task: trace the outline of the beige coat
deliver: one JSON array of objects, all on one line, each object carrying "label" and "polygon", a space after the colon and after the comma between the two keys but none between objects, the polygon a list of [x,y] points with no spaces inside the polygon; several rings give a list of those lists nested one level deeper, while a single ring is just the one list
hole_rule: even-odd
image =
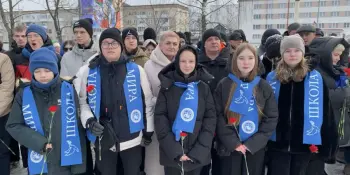
[{"label": "beige coat", "polygon": [[10,112],[12,103],[14,96],[15,80],[15,76],[13,67],[12,63],[10,59],[7,55],[0,53],[0,79],[1,77],[0,84],[0,98],[1,96],[0,105],[0,117],[4,116]]},{"label": "beige coat", "polygon": [[[145,69],[151,88],[153,95],[153,100],[152,98],[153,106],[153,111],[155,106],[155,105],[160,88],[160,82],[158,78],[158,75],[161,70],[166,66],[172,62],[162,53],[158,45],[155,50],[151,53],[150,60],[146,62],[144,69]],[[159,143],[156,136],[156,133],[154,133],[152,139],[152,143],[148,146],[146,147],[145,160],[145,172],[146,174],[155,175],[164,175],[164,167],[160,165],[159,156]]]}]

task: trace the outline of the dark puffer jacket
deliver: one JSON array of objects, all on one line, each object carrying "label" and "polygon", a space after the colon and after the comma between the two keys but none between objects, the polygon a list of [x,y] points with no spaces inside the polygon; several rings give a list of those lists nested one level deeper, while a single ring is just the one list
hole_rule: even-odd
[{"label": "dark puffer jacket", "polygon": [[[337,44],[341,44],[341,40],[337,38],[331,38],[326,44],[326,45],[322,54],[326,55],[316,55],[320,61],[320,63],[317,69],[322,75],[323,79],[329,90],[329,94],[331,105],[334,115],[337,126],[339,137],[339,145],[342,147],[350,146],[350,122],[348,110],[350,106],[350,88],[346,86],[347,87],[340,87],[336,84],[341,80],[341,76],[346,77],[345,73],[341,67],[337,65],[333,65],[332,60],[332,52]],[[347,51],[349,49],[349,45],[345,45]]]},{"label": "dark puffer jacket", "polygon": [[[297,154],[309,154],[311,153],[309,149],[310,145],[303,143],[304,113],[304,97],[305,89],[304,84],[304,80],[300,82],[296,82],[292,81],[285,84],[281,83],[278,102],[279,117],[279,121],[276,130],[276,142],[270,141],[268,145],[269,149]],[[335,122],[333,113],[331,109],[331,104],[329,98],[329,93],[325,82],[323,82],[323,123],[321,129],[322,146],[318,146],[320,154],[324,159],[326,161],[330,163],[335,160],[335,153],[337,146],[337,135]]]},{"label": "dark puffer jacket", "polygon": [[216,59],[213,60],[206,56],[204,48],[203,51],[199,56],[199,63],[205,66],[206,70],[212,75],[216,78],[215,79],[209,83],[210,88],[212,92],[213,93],[218,84],[221,79],[227,76],[229,72],[226,68],[227,63],[230,57],[230,52],[229,48],[224,48]]},{"label": "dark puffer jacket", "polygon": [[[50,125],[50,120],[49,118],[51,115],[48,109],[52,105],[59,105],[59,99],[61,99],[61,80],[57,80],[57,82],[51,86],[49,90],[45,90],[38,88],[32,84],[29,85],[33,93],[39,116],[44,132],[44,136],[25,125],[25,123],[22,111],[23,88],[17,93],[12,107],[12,111],[7,122],[6,128],[13,138],[26,147],[31,149],[36,152],[41,153],[47,141],[49,135]],[[75,92],[76,115],[76,119],[78,127],[80,139],[82,156],[83,163],[79,165],[67,166],[61,166],[61,108],[59,107],[55,114],[53,121],[52,134],[52,142],[53,148],[48,157],[48,175],[54,175],[58,174],[63,175],[67,175],[84,173],[86,169],[86,149],[85,131],[80,121],[80,112],[78,95]]]},{"label": "dark puffer jacket", "polygon": [[196,81],[200,81],[198,85],[198,110],[194,129],[192,134],[188,134],[184,141],[184,153],[193,160],[193,162],[187,161],[184,162],[184,168],[186,172],[199,168],[210,163],[211,158],[211,154],[210,152],[216,124],[216,115],[214,101],[209,87],[206,83],[210,82],[214,78],[202,66],[198,65],[194,74],[186,79],[178,73],[175,69],[174,63],[172,63],[164,68],[159,74],[159,78],[161,82],[161,89],[159,93],[155,110],[155,128],[160,146],[160,164],[164,166],[179,168],[180,161],[179,160],[183,153],[181,145],[181,141],[179,142],[175,140],[175,136],[172,130],[172,126],[176,118],[177,111],[179,107],[181,96],[186,89],[175,86],[173,82],[180,82],[187,83]]},{"label": "dark puffer jacket", "polygon": [[[256,97],[257,105],[262,109],[263,115],[260,121],[259,126],[258,132],[253,135],[247,140],[243,143],[249,150],[253,154],[264,148],[276,127],[278,120],[278,110],[273,91],[269,84],[265,80],[261,79],[257,86],[257,93]],[[225,113],[225,107],[228,100],[231,86],[233,82],[230,78],[226,77],[220,81],[214,95],[215,102],[218,119],[217,126],[217,134],[219,147],[218,153],[221,154],[224,152],[233,152],[241,143],[235,130],[233,126],[227,126],[228,122]]]},{"label": "dark puffer jacket", "polygon": [[349,60],[348,59],[350,47],[350,44],[343,38],[326,37],[322,37],[320,38],[315,38],[312,42],[308,47],[309,51],[309,56],[321,56],[321,58],[325,56],[329,56],[331,55],[334,48],[339,44],[341,44],[345,46],[345,50],[342,54],[340,59],[339,64],[340,65],[347,68]]}]

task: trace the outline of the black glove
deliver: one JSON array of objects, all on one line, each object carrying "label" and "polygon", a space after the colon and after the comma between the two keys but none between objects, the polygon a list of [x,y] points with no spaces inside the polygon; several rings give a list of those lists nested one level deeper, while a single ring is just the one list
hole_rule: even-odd
[{"label": "black glove", "polygon": [[151,145],[152,139],[153,132],[144,132],[143,135],[142,143],[144,146],[148,146],[150,143]]},{"label": "black glove", "polygon": [[86,127],[87,128],[90,130],[93,135],[97,136],[101,136],[103,132],[104,128],[99,122],[98,123],[96,118],[91,118],[87,120]]}]

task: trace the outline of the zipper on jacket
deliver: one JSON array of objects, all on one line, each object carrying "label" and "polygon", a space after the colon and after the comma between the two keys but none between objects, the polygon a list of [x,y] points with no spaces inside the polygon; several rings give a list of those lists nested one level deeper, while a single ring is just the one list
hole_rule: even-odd
[{"label": "zipper on jacket", "polygon": [[294,82],[291,82],[291,94],[290,107],[289,122],[290,137],[289,142],[288,148],[288,152],[290,152],[291,148],[290,147],[291,139],[292,135],[291,137],[292,123],[292,116],[293,100],[293,90]]}]

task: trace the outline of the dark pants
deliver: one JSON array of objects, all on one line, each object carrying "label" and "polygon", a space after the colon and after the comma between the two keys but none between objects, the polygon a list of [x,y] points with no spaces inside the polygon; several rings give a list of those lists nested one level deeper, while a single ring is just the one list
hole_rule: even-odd
[{"label": "dark pants", "polygon": [[326,173],[324,172],[325,166],[325,162],[324,162],[322,157],[318,154],[313,154],[307,168],[306,175],[325,175]]},{"label": "dark pants", "polygon": [[87,158],[86,167],[86,171],[85,175],[93,175],[94,173],[94,168],[93,163],[92,152],[89,139],[86,136],[86,160]]},{"label": "dark pants", "polygon": [[220,157],[218,155],[216,150],[212,148],[211,153],[212,162],[209,164],[203,167],[201,171],[200,175],[210,175],[210,169],[211,171],[211,175],[220,175]]},{"label": "dark pants", "polygon": [[10,145],[9,145],[11,149],[15,154],[16,155],[12,154],[11,155],[11,162],[16,162],[20,160],[20,155],[19,157],[20,153],[19,148],[19,144],[16,140],[11,137]]},{"label": "dark pants", "polygon": [[307,174],[306,174],[307,168],[311,159],[312,155],[311,152],[309,155],[308,153],[302,154],[293,154],[285,152],[273,151],[271,150],[268,152],[269,156],[268,171],[268,175],[309,175]]},{"label": "dark pants", "polygon": [[344,150],[344,157],[346,164],[350,164],[350,147],[346,147]]},{"label": "dark pants", "polygon": [[[10,156],[11,152],[8,150],[7,145],[8,147],[10,145],[11,137],[7,131],[6,131],[5,127],[8,117],[8,115],[6,115],[0,117],[0,156],[0,174],[5,175],[10,175]],[[4,145],[5,143],[7,146]]]},{"label": "dark pants", "polygon": [[[181,175],[181,170],[179,168],[169,167],[164,167],[165,175]],[[201,171],[202,167],[197,169],[196,169],[189,172],[185,172],[184,175],[200,175],[201,173]]]},{"label": "dark pants", "polygon": [[[224,156],[220,157],[221,175],[247,175],[247,170],[243,154],[239,152],[235,151],[233,152],[232,152],[230,156]],[[247,162],[249,173],[249,175],[261,175],[264,163],[265,150],[261,148],[261,150],[257,152],[253,155],[251,153],[247,152],[246,154]]]},{"label": "dark pants", "polygon": [[[140,171],[140,168],[142,160],[142,148],[141,146],[137,146],[120,152],[114,152],[107,150],[109,151],[102,152],[102,161],[96,161],[97,163],[98,174],[105,175],[113,175],[115,174],[120,175],[118,165],[118,158],[119,156],[122,163],[124,172],[123,174],[126,175],[139,175]],[[96,149],[96,157],[98,160],[98,152]]]}]

